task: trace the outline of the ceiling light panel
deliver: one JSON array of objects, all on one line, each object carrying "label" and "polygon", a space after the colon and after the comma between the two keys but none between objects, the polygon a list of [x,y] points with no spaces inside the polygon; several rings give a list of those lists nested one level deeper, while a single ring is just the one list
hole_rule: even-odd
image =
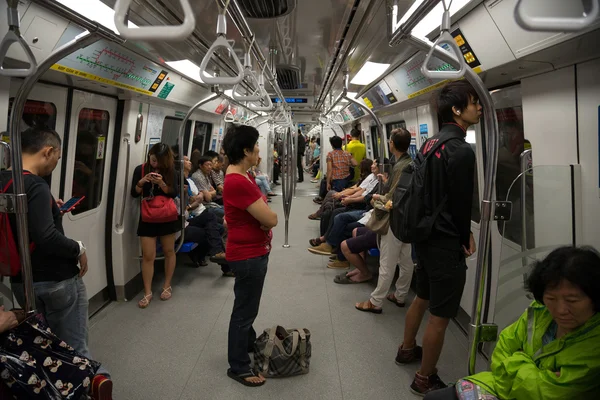
[{"label": "ceiling light panel", "polygon": [[367,61],[360,70],[353,78],[350,83],[356,85],[367,85],[369,84],[378,78],[389,68],[390,64],[384,63],[376,63]]}]

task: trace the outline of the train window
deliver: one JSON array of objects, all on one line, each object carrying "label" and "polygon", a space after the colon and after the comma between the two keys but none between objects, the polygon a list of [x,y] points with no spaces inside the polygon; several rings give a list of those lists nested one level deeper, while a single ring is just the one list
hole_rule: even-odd
[{"label": "train window", "polygon": [[88,108],[83,108],[79,114],[73,178],[72,197],[78,197],[85,196],[85,198],[76,209],[71,212],[75,215],[97,208],[101,202],[104,172],[106,148],[110,118],[108,111]]},{"label": "train window", "polygon": [[[33,100],[26,100],[21,123],[21,128],[22,132],[33,127],[45,127],[54,130],[56,129],[57,109],[53,103]],[[2,140],[8,143],[9,141],[9,137],[7,133],[3,131],[2,136]],[[14,98],[9,98],[9,115],[11,113]],[[50,187],[51,184],[51,175],[44,178]],[[8,166],[10,162],[8,159],[6,165]]]},{"label": "train window", "polygon": [[[197,149],[203,154],[210,149],[210,142],[212,130],[212,124],[196,121],[195,123],[193,135],[192,140],[192,152]],[[189,137],[187,134],[184,139],[184,149],[186,152],[189,147]]]},{"label": "train window", "polygon": [[[532,178],[529,174],[519,177],[522,171],[520,157],[524,150],[532,148],[524,136],[523,119],[520,86],[516,86],[496,91],[492,93],[499,126],[500,142],[496,182],[496,192],[498,200],[507,200],[513,203],[511,220],[503,224],[498,224],[498,228],[503,237],[520,245],[522,241],[522,217],[521,213],[522,193],[521,179],[525,179],[528,183]],[[527,243],[529,248],[535,248],[533,222],[533,196],[527,191],[525,197],[527,214],[526,220],[529,225]]]}]

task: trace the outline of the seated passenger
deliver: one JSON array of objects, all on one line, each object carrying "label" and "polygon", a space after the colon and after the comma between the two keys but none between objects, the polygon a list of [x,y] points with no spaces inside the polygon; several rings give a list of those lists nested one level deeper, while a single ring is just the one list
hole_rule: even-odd
[{"label": "seated passenger", "polygon": [[[502,331],[492,355],[491,371],[479,373],[465,378],[456,384],[461,388],[477,385],[474,389],[482,395],[488,393],[500,400],[531,400],[596,399],[600,391],[600,270],[600,256],[596,250],[591,248],[562,247],[553,251],[543,260],[536,263],[527,280],[527,287],[536,299],[517,321]],[[459,399],[456,386],[429,392],[425,399],[432,400]],[[474,394],[471,398],[481,398]]]},{"label": "seated passenger", "polygon": [[219,194],[217,189],[214,184],[211,176],[213,168],[213,157],[205,155],[200,158],[198,164],[198,170],[192,174],[192,179],[200,191],[203,192],[205,203],[215,203],[222,206],[222,198]]},{"label": "seated passenger", "polygon": [[350,168],[358,165],[358,163],[351,154],[342,150],[342,137],[334,136],[329,139],[333,149],[333,150],[327,154],[327,191],[334,190],[339,192],[346,188],[347,185],[353,176],[355,170],[352,170],[352,174],[350,174]]},{"label": "seated passenger", "polygon": [[[363,225],[357,222],[363,217],[366,212],[365,210],[358,210],[344,211],[344,209],[338,209],[337,211],[343,211],[336,214],[327,232],[321,237],[315,239],[311,239],[309,243],[314,246],[308,249],[308,251],[314,254],[321,255],[332,255],[346,237],[347,226],[351,225],[350,232],[355,228]],[[337,265],[333,266],[328,264],[328,268],[348,268],[348,265]]]},{"label": "seated passenger", "polygon": [[218,194],[222,194],[224,181],[224,175],[221,169],[223,161],[223,157],[214,151],[206,151],[205,155],[212,158],[212,169],[210,173],[210,180],[213,185],[216,189]]},{"label": "seated passenger", "polygon": [[[172,222],[158,223],[144,222],[140,212],[137,234],[140,238],[143,258],[142,263],[142,275],[144,286],[144,297],[137,303],[140,308],[147,308],[153,297],[152,290],[152,281],[154,273],[154,263],[156,256],[156,242],[158,236],[160,239],[165,259],[165,281],[160,298],[168,301],[172,295],[171,281],[175,270],[176,262],[175,243],[176,235],[181,229],[181,221],[178,219]],[[179,192],[174,165],[173,155],[169,146],[163,143],[157,143],[149,150],[147,162],[136,167],[133,174],[133,181],[131,191],[131,195],[136,198],[141,196],[145,198],[152,196],[163,196],[175,199]]]},{"label": "seated passenger", "polygon": [[340,192],[333,191],[329,191],[323,200],[318,211],[308,216],[308,218],[313,220],[320,219],[322,214],[327,211],[330,211],[338,207],[342,207],[341,201],[345,198],[347,203],[360,203],[364,198],[364,193],[368,194],[372,192],[378,182],[377,176],[378,172],[378,168],[377,163],[368,159],[366,159],[361,162],[361,172],[359,182],[351,187]]},{"label": "seated passenger", "polygon": [[268,176],[260,171],[259,167],[262,160],[261,157],[259,157],[256,165],[251,169],[251,173],[255,179],[256,182],[264,196],[272,197],[275,196],[271,189]]},{"label": "seated passenger", "polygon": [[[396,238],[389,227],[386,235],[381,235],[380,246],[380,256],[378,282],[376,289],[372,292],[369,300],[355,304],[356,310],[381,314],[384,298],[400,307],[405,307],[405,299],[408,293],[414,269],[414,264],[412,260],[412,249],[411,244],[402,242]],[[374,195],[373,200],[378,203],[377,209],[382,210],[388,210],[392,207],[387,203],[392,199],[403,170],[413,160],[408,153],[412,135],[404,128],[392,129],[389,145],[396,161],[392,171],[390,186],[385,195]],[[396,289],[394,294],[388,294],[396,269],[397,264],[400,268],[400,273],[395,285]]]},{"label": "seated passenger", "polygon": [[332,266],[342,263],[351,264],[355,266],[356,268],[346,273],[340,274],[334,278],[334,282],[340,284],[349,284],[369,282],[373,277],[366,264],[366,252],[371,249],[378,247],[376,234],[365,227],[360,227],[353,230],[353,237],[342,242],[340,248],[342,254],[337,256],[337,260],[331,262]]},{"label": "seated passenger", "polygon": [[[30,173],[23,176],[25,192],[27,196],[28,226],[29,239],[35,246],[31,254],[32,277],[35,294],[35,308],[44,315],[49,326],[55,334],[87,358],[92,359],[88,346],[88,301],[85,284],[83,278],[88,269],[86,249],[82,242],[73,240],[65,236],[62,223],[62,214],[59,208],[63,203],[53,198],[48,185],[42,177],[49,176],[55,168],[61,156],[62,142],[56,131],[44,128],[31,128],[21,134],[22,158],[23,171]],[[112,382],[106,369],[102,366],[92,382],[91,395],[93,399],[110,399],[112,395]],[[25,305],[23,278],[20,273],[10,278],[11,287],[19,304]],[[0,175],[3,189],[12,177],[12,171],[2,171]],[[15,239],[17,238],[16,219],[13,214],[9,214],[10,225]],[[13,184],[5,192],[13,194]],[[4,314],[5,317],[12,321],[11,315]]]}]

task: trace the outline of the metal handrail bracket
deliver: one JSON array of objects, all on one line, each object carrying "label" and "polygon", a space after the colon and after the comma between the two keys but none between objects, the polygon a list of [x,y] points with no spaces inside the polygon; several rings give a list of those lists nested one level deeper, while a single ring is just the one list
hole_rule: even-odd
[{"label": "metal handrail bracket", "polygon": [[[37,73],[37,61],[25,39],[20,32],[20,19],[18,9],[19,0],[7,0],[8,9],[7,10],[8,30],[5,36],[0,43],[0,76],[11,77],[27,77]],[[3,68],[2,66],[7,55],[9,49],[14,43],[18,43],[22,48],[29,62],[29,68],[25,69],[13,68]]]},{"label": "metal handrail bracket", "polygon": [[183,11],[184,19],[181,25],[175,26],[154,26],[133,28],[127,27],[127,14],[132,0],[116,0],[114,8],[115,12],[114,17],[114,22],[117,29],[124,38],[132,40],[175,41],[175,40],[182,41],[188,38],[194,30],[196,25],[196,19],[189,0],[179,0]]},{"label": "metal handrail bracket", "polygon": [[[225,37],[227,29],[226,26],[226,16],[223,14],[219,14],[217,21],[217,38],[208,50],[201,63],[200,68],[200,77],[203,82],[212,85],[234,85],[240,83],[244,78],[244,69],[235,52]],[[206,73],[209,61],[218,48],[226,49],[235,63],[238,73],[236,76],[223,77],[219,76],[214,76]]]},{"label": "metal handrail bracket", "polygon": [[[483,110],[484,123],[486,128],[486,143],[487,143],[483,193],[481,203],[481,216],[475,279],[476,285],[474,294],[469,336],[470,340],[468,374],[475,374],[476,358],[479,344],[482,338],[482,330],[487,332],[489,327],[493,331],[493,324],[482,324],[482,314],[487,270],[488,266],[487,262],[490,250],[491,224],[494,217],[493,212],[493,190],[495,186],[499,143],[498,124],[491,95],[479,76],[470,68],[466,68],[464,77],[473,87],[479,97]],[[428,51],[432,48],[430,44],[411,35],[404,40],[419,50]],[[456,58],[450,53],[436,46],[433,55],[441,60],[452,64],[457,63]],[[484,339],[490,339],[491,335]]]},{"label": "metal handrail bracket", "polygon": [[123,193],[120,216],[118,221],[119,221],[116,225],[116,229],[121,229],[124,225],[124,221],[126,205],[127,196],[129,192],[127,186],[129,178],[130,158],[130,142],[129,138],[124,138],[122,142],[126,144],[126,161],[124,170],[125,174],[124,186]]},{"label": "metal handrail bracket", "polygon": [[423,0],[421,4],[418,7],[406,20],[392,35],[389,39],[389,45],[392,47],[396,45],[401,41],[410,35],[415,26],[437,6],[440,0]]},{"label": "metal handrail bracket", "polygon": [[42,75],[53,65],[76,50],[87,46],[99,40],[99,36],[92,33],[87,33],[58,48],[39,64],[35,72],[25,78],[13,102],[13,110],[10,115],[9,126],[10,140],[13,148],[11,152],[11,161],[14,190],[17,202],[16,214],[18,245],[26,298],[25,311],[29,312],[35,309],[34,293],[28,237],[27,204],[25,193],[22,162],[21,133],[21,121],[26,101],[33,87]]},{"label": "metal handrail bracket", "polygon": [[576,32],[585,29],[593,24],[598,18],[600,14],[600,0],[591,0],[592,6],[590,12],[580,17],[549,17],[531,16],[526,14],[523,9],[523,0],[517,0],[514,12],[514,17],[518,25],[522,28],[529,31],[565,32]]},{"label": "metal handrail bracket", "polygon": [[[450,10],[445,8],[444,10],[442,22],[440,30],[440,35],[429,51],[421,67],[421,72],[425,77],[433,79],[459,79],[463,77],[467,66],[463,55],[455,40],[450,33]],[[433,56],[434,49],[443,44],[447,44],[455,54],[458,60],[459,68],[455,71],[445,71],[429,70],[428,67],[429,63]],[[445,1],[443,0],[445,6]]]}]

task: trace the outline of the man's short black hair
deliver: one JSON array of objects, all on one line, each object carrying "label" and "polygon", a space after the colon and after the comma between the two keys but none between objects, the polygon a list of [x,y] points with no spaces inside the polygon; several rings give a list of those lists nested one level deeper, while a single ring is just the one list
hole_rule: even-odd
[{"label": "man's short black hair", "polygon": [[205,154],[200,157],[198,161],[198,167],[202,166],[207,162],[212,162],[214,158],[215,157],[209,156]]},{"label": "man's short black hair", "polygon": [[470,99],[478,100],[478,96],[474,88],[465,80],[459,80],[448,83],[444,86],[439,94],[437,101],[437,105],[438,113],[442,123],[454,122],[454,113],[452,109],[455,106],[460,112],[464,111],[472,100]]},{"label": "man's short black hair", "polygon": [[400,127],[392,130],[390,138],[396,150],[403,153],[407,152],[411,142],[411,135],[409,131],[404,128]]},{"label": "man's short black hair", "polygon": [[330,138],[330,143],[334,149],[341,149],[343,141],[341,137],[337,136],[334,136]]},{"label": "man's short black hair", "polygon": [[237,165],[245,158],[245,150],[253,152],[259,137],[259,133],[256,128],[245,125],[232,125],[227,131],[222,143],[222,147],[224,150],[230,164]]},{"label": "man's short black hair", "polygon": [[209,150],[204,153],[204,156],[210,157],[212,159],[216,158],[220,155],[217,152],[212,150]]},{"label": "man's short black hair", "polygon": [[600,255],[597,250],[591,247],[579,247],[567,246],[558,248],[553,251],[544,259],[535,263],[526,283],[527,290],[529,290],[537,301],[543,304],[543,297],[545,290],[556,286],[564,279],[577,286],[592,300],[596,312],[600,311]]},{"label": "man's short black hair", "polygon": [[45,147],[61,148],[61,139],[57,132],[51,129],[43,127],[32,127],[21,133],[21,139],[22,153],[32,155],[37,153]]},{"label": "man's short black hair", "polygon": [[354,138],[359,138],[361,137],[361,133],[357,128],[353,128],[351,131],[351,136]]}]

